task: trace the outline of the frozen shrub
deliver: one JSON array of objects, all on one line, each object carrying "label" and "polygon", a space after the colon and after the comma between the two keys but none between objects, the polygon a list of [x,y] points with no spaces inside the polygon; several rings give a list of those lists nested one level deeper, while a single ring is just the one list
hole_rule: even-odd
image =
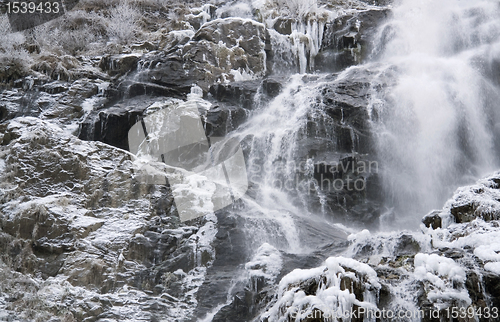
[{"label": "frozen shrub", "polygon": [[37,27],[34,33],[36,39],[40,45],[42,50],[59,54],[68,54],[75,55],[85,53],[94,43],[103,41],[107,38],[106,23],[104,18],[95,13],[90,13],[80,10],[75,10],[68,13],[56,21],[51,22]]},{"label": "frozen shrub", "polygon": [[135,6],[126,1],[121,1],[117,6],[110,9],[110,14],[108,28],[108,33],[112,40],[115,38],[120,44],[129,43],[134,37],[135,32],[138,27],[138,19],[140,18],[140,14]]},{"label": "frozen shrub", "polygon": [[19,32],[15,33],[11,33],[10,25],[6,15],[1,15],[0,18],[0,83],[9,83],[25,76],[29,73],[29,66],[31,59],[28,53],[24,48],[25,38],[23,34]]}]

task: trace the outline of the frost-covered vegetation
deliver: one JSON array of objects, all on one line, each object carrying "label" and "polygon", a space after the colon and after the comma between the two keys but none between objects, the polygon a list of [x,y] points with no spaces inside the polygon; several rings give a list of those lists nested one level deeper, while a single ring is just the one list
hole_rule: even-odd
[{"label": "frost-covered vegetation", "polygon": [[[113,0],[107,1],[83,0],[75,8],[63,16],[27,31],[12,33],[6,14],[0,17],[0,80],[8,83],[27,75],[33,70],[49,74],[53,72],[39,67],[42,62],[59,60],[56,56],[70,55],[75,57],[86,56],[97,56],[105,54],[117,54],[131,52],[131,44],[147,42],[160,42],[165,31],[191,29],[189,24],[183,23],[183,16],[191,13],[183,4],[173,3],[157,0]],[[61,63],[63,67],[68,68],[67,64]]]}]

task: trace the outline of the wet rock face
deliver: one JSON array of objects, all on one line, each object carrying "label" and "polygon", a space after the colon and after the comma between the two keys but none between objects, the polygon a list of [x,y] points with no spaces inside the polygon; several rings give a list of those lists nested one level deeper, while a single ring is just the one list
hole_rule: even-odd
[{"label": "wet rock face", "polygon": [[80,125],[79,134],[79,138],[83,140],[94,141],[99,141],[128,151],[128,132],[132,126],[142,118],[145,111],[149,105],[153,104],[156,100],[148,96],[139,96],[132,99],[122,101],[110,107],[104,107],[91,111],[85,119]]},{"label": "wet rock face", "polygon": [[254,97],[260,87],[263,87],[262,81],[258,80],[259,81],[249,81],[233,82],[229,84],[216,84],[210,87],[210,93],[217,101],[222,102],[226,102],[231,103],[236,106],[241,107],[248,109],[251,109],[254,103]]},{"label": "wet rock face", "polygon": [[318,213],[327,207],[327,212],[344,223],[358,224],[364,227],[375,225],[380,215],[380,208],[382,200],[379,176],[379,166],[374,149],[373,135],[370,123],[370,118],[366,107],[370,98],[370,91],[374,84],[369,69],[354,69],[341,81],[335,81],[327,82],[319,88],[318,103],[309,114],[305,137],[301,141],[298,153],[298,158],[313,158],[313,172],[312,176],[317,183],[317,189],[322,196],[323,200],[313,194],[310,203]]},{"label": "wet rock face", "polygon": [[[254,80],[234,82],[223,84],[216,84],[210,87],[207,99],[212,105],[208,111],[201,111],[200,115],[208,137],[224,137],[230,132],[235,130],[247,120],[250,113],[259,103],[256,97],[257,93],[262,93],[260,100],[267,101],[280,93],[282,85],[276,78],[269,77],[262,80]],[[130,95],[132,98],[123,98],[118,100],[114,97],[103,97],[94,110],[90,111],[80,125],[78,137],[83,140],[99,141],[128,151],[128,132],[133,125],[145,116],[146,109],[163,98],[159,93],[151,93],[147,95]],[[124,89],[125,93],[129,93],[142,84],[128,83],[131,87]],[[170,95],[173,97],[186,98],[181,95]],[[153,85],[149,84],[145,87],[147,91]],[[54,87],[58,88],[59,84],[55,84]],[[110,88],[107,93],[114,91]],[[113,101],[118,101],[113,105]],[[124,94],[117,97],[128,95]]]},{"label": "wet rock face", "polygon": [[[128,151],[128,132],[132,126],[144,117],[147,109],[155,103],[162,100],[158,95],[142,95],[126,99],[122,99],[115,104],[109,107],[105,105],[91,111],[79,126],[79,138],[83,140],[99,141]],[[258,89],[262,87],[262,81],[251,81],[225,85],[220,84],[211,88],[211,96],[217,100],[210,99],[212,105],[208,111],[200,111],[200,116],[205,127],[207,136],[223,137],[237,128],[247,120],[248,114],[254,103],[253,99]]]},{"label": "wet rock face", "polygon": [[106,72],[111,76],[122,76],[134,70],[135,70],[136,66],[140,59],[140,55],[136,54],[123,54],[119,55],[109,55],[102,58],[99,63],[99,67]]},{"label": "wet rock face", "polygon": [[325,28],[322,45],[322,49],[315,59],[315,66],[323,66],[327,69],[333,71],[338,71],[365,61],[371,54],[374,47],[372,43],[378,26],[382,25],[385,20],[387,20],[390,14],[390,10],[386,9],[373,9],[351,15],[343,16],[325,25]]}]

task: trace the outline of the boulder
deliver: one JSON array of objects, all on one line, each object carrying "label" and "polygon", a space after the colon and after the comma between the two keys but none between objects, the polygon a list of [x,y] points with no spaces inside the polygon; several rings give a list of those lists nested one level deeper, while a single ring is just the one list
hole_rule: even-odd
[{"label": "boulder", "polygon": [[295,20],[297,19],[280,17],[281,18],[276,19],[275,24],[274,22],[273,29],[275,30],[281,34],[286,35],[290,35],[292,32],[292,25],[298,21]]},{"label": "boulder", "polygon": [[390,14],[390,9],[382,8],[377,8],[339,17],[330,23],[326,24],[322,44],[322,48],[315,59],[315,66],[320,66],[325,67],[332,71],[338,71],[350,66],[358,64],[365,61],[369,56],[373,48],[372,42],[378,27],[384,23],[388,18]]},{"label": "boulder", "polygon": [[140,59],[141,55],[139,54],[122,54],[118,55],[109,55],[102,57],[99,63],[99,67],[106,72],[111,76],[122,76],[136,69],[137,68],[137,64]]},{"label": "boulder", "polygon": [[253,75],[263,75],[266,71],[266,59],[265,48],[268,37],[264,25],[254,21],[238,18],[214,19],[203,25],[195,34],[192,40],[186,43],[180,42],[167,52],[162,52],[158,54],[145,57],[144,69],[139,74],[137,78],[140,82],[153,83],[164,86],[177,88],[195,83],[207,91],[212,84],[218,80],[233,79],[232,70]]},{"label": "boulder", "polygon": [[450,203],[443,211],[443,216],[451,218],[451,222],[462,223],[467,223],[479,218],[487,222],[499,220],[500,218],[500,198],[499,181],[500,183],[499,173],[495,173],[495,174],[485,179],[479,181],[474,185],[457,189]]}]

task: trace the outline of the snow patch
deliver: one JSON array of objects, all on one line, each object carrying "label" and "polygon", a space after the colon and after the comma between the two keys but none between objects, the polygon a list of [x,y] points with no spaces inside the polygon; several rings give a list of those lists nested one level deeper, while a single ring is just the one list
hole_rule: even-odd
[{"label": "snow patch", "polygon": [[[321,310],[326,316],[338,312],[350,312],[354,305],[371,309],[376,309],[376,301],[381,285],[378,280],[376,272],[368,265],[350,258],[340,257],[330,257],[326,261],[324,266],[310,269],[297,269],[286,275],[280,282],[277,302],[260,317],[272,321],[284,321],[301,320],[313,315],[314,310]],[[358,282],[362,285],[364,300],[357,299],[349,286],[346,290],[341,284],[347,281]],[[301,288],[301,284],[307,287],[312,284],[316,289],[311,295],[307,295]],[[346,321],[350,318],[342,319],[342,321]]]},{"label": "snow patch", "polygon": [[282,261],[281,256],[278,250],[273,246],[267,243],[263,243],[259,248],[254,256],[251,261],[246,264],[245,267],[249,272],[250,276],[262,276],[269,280],[274,281],[277,276],[280,272],[282,267]]},{"label": "snow patch", "polygon": [[[420,253],[415,256],[414,262],[415,268],[415,274],[419,279],[426,280],[440,284],[442,284],[441,281],[438,276],[442,277],[446,277],[454,281],[465,282],[466,276],[464,269],[457,264],[453,259],[440,256],[436,254],[426,254]],[[439,279],[441,283],[436,280]]]}]

